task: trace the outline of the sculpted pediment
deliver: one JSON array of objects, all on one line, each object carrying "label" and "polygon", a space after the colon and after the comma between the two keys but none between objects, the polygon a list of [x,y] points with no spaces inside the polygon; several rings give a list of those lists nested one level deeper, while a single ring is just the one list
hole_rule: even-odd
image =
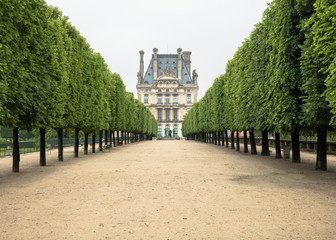
[{"label": "sculpted pediment", "polygon": [[158,78],[158,80],[178,80],[178,79],[172,70],[168,67],[166,67],[166,69],[162,72]]}]

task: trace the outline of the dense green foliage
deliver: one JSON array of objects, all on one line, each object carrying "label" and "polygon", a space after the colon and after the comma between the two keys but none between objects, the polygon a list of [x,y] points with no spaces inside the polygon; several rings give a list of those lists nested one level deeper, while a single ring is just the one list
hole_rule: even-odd
[{"label": "dense green foliage", "polygon": [[[226,130],[237,131],[253,130],[278,132],[292,134],[292,146],[293,152],[299,150],[299,146],[295,147],[294,142],[298,141],[298,134],[315,134],[319,137],[334,129],[336,117],[336,1],[326,0],[274,0],[265,11],[262,22],[257,24],[255,29],[227,64],[225,74],[216,79],[205,95],[186,115],[182,127],[184,136],[189,136]],[[322,149],[322,155],[318,153],[317,162],[325,160],[325,166],[317,164],[317,168],[326,169],[325,149]],[[326,144],[319,141],[319,147]],[[299,162],[300,155],[295,156]]]},{"label": "dense green foliage", "polygon": [[101,55],[94,52],[86,41],[80,34],[67,20],[58,9],[47,6],[43,0],[0,0],[0,125],[8,127],[30,130],[38,128],[44,129],[51,128],[58,131],[62,129],[79,129],[88,134],[92,134],[100,130],[108,130],[132,132],[152,136],[157,135],[156,121],[147,108],[127,93],[122,80],[119,75],[111,73]]}]

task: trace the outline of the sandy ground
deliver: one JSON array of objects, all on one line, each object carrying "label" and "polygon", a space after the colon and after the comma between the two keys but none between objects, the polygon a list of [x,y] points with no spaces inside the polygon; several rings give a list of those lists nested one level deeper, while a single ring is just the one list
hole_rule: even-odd
[{"label": "sandy ground", "polygon": [[313,154],[302,154],[302,164],[295,164],[287,160],[270,157],[253,156],[223,147],[191,141],[149,141],[114,148],[110,151],[84,156],[82,153],[78,159],[73,158],[72,148],[65,149],[65,162],[57,162],[57,150],[47,155],[47,167],[38,167],[38,153],[21,155],[21,171],[18,175],[11,173],[11,158],[0,158],[0,239],[336,239],[336,156],[329,156],[329,172],[314,171],[315,158]]}]

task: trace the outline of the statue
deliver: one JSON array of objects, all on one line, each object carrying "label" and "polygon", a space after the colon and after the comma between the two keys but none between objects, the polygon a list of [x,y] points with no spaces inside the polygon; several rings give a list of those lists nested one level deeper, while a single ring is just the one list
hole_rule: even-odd
[{"label": "statue", "polygon": [[192,73],[192,78],[194,82],[197,82],[198,76],[197,72],[196,74],[196,69],[194,69]]},{"label": "statue", "polygon": [[142,77],[140,73],[141,72],[137,72],[137,78],[139,83],[141,83],[142,79]]}]

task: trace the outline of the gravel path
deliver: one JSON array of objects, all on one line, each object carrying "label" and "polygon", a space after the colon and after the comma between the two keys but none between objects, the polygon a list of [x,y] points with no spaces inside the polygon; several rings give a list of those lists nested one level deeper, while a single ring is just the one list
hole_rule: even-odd
[{"label": "gravel path", "polygon": [[0,239],[168,239],[332,239],[336,239],[336,160],[334,156],[329,157],[329,172],[314,171],[314,154],[302,154],[303,164],[294,164],[287,160],[270,157],[253,156],[223,147],[191,141],[150,141],[117,147],[111,150],[86,156],[82,155],[77,159],[72,158],[72,148],[65,149],[65,162],[57,162],[57,151],[47,155],[47,167],[38,167],[38,152],[21,156],[21,173],[11,174],[11,158],[0,158]]}]

